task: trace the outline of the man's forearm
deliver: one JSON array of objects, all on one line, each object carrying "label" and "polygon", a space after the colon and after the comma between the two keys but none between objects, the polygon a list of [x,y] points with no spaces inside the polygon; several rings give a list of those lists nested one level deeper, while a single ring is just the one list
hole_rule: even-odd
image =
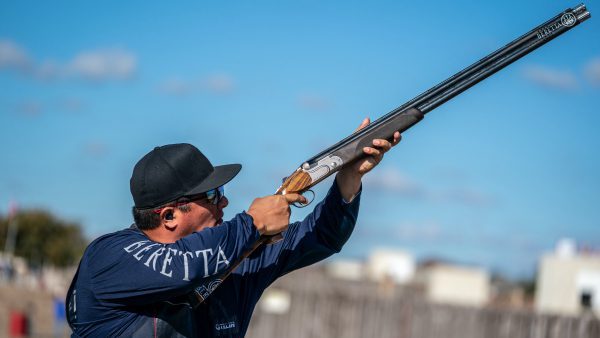
[{"label": "man's forearm", "polygon": [[341,169],[336,176],[336,182],[343,198],[347,202],[351,202],[354,198],[358,192],[361,186],[362,175],[354,171]]}]

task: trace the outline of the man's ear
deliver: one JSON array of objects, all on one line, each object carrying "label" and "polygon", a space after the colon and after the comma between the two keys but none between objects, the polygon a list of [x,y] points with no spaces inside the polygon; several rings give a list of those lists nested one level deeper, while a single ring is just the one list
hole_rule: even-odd
[{"label": "man's ear", "polygon": [[163,225],[169,230],[174,230],[177,226],[176,220],[174,214],[175,208],[171,207],[164,207],[160,214],[161,222],[162,226]]}]

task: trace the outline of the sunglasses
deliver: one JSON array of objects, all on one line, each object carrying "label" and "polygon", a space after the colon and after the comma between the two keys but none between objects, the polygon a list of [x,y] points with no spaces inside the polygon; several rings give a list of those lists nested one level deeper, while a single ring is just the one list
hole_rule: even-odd
[{"label": "sunglasses", "polygon": [[[194,201],[205,199],[207,200],[207,202],[213,205],[218,205],[224,196],[224,186],[219,187],[200,194],[196,195],[182,197],[172,204],[167,206],[173,206],[177,207],[185,205]],[[160,214],[164,208],[153,209],[153,213]]]},{"label": "sunglasses", "polygon": [[224,186],[220,186],[220,187],[210,190],[200,195],[204,195],[208,202],[214,205],[217,205],[221,200],[224,196]]}]

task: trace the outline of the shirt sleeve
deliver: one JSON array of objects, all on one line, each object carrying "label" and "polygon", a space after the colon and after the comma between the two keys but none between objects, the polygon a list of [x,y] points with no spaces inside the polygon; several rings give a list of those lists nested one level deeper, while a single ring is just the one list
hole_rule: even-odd
[{"label": "shirt sleeve", "polygon": [[260,282],[265,288],[277,278],[289,272],[312,264],[322,260],[340,251],[349,238],[356,223],[359,208],[361,191],[356,195],[350,203],[344,201],[335,180],[327,195],[304,220],[290,224],[288,228],[283,234],[283,240],[277,243],[265,246],[258,252],[254,254],[245,263],[242,270],[236,270],[237,273],[252,273],[259,272]]},{"label": "shirt sleeve", "polygon": [[194,233],[170,244],[164,244],[151,241],[142,233],[134,229],[125,230],[101,238],[90,245],[85,256],[92,289],[99,300],[110,301],[131,304],[141,304],[169,299],[189,292],[196,286],[220,275],[237,258],[260,237],[249,214],[241,213],[232,219],[217,226]]}]

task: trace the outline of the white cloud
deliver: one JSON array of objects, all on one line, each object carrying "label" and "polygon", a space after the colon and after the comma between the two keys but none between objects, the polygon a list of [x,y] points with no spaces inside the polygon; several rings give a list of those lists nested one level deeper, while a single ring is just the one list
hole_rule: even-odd
[{"label": "white cloud", "polygon": [[600,58],[596,58],[592,60],[586,65],[584,72],[587,78],[592,84],[596,85],[600,85]]},{"label": "white cloud", "polygon": [[236,84],[234,78],[226,74],[215,74],[204,77],[199,80],[191,80],[177,77],[173,77],[165,81],[158,87],[159,91],[165,94],[181,96],[204,92],[219,95],[226,95],[232,93],[236,88]]},{"label": "white cloud", "polygon": [[93,141],[95,142],[90,142],[84,145],[84,146],[83,150],[86,155],[96,158],[100,158],[104,157],[109,153],[109,149],[107,145],[105,143],[101,142]]},{"label": "white cloud", "polygon": [[68,98],[62,100],[58,102],[57,107],[59,109],[63,111],[74,113],[76,113],[80,112],[84,110],[84,105],[82,101],[78,99],[74,98]]},{"label": "white cloud", "polygon": [[187,81],[177,78],[171,78],[164,82],[159,88],[160,91],[166,94],[173,95],[187,95],[193,91],[193,84]]},{"label": "white cloud", "polygon": [[427,221],[420,223],[404,223],[399,225],[396,229],[395,234],[399,240],[410,240],[433,241],[444,238],[446,236],[443,232],[441,226],[436,222]]},{"label": "white cloud", "polygon": [[4,68],[9,69],[25,70],[29,67],[31,63],[30,58],[26,52],[22,47],[18,45],[14,42],[6,39],[0,39],[0,69]]},{"label": "white cloud", "polygon": [[415,182],[410,179],[403,173],[393,167],[385,167],[365,176],[364,181],[365,185],[369,188],[401,194],[406,196],[419,197],[425,194],[424,188],[420,186]]},{"label": "white cloud", "polygon": [[231,76],[224,74],[217,74],[206,77],[202,82],[202,87],[207,90],[213,93],[218,94],[229,94],[235,90],[236,85],[234,80]]},{"label": "white cloud", "polygon": [[530,66],[524,70],[524,74],[525,78],[537,84],[548,87],[560,89],[572,89],[577,87],[577,80],[575,76],[572,72],[568,71],[552,69],[539,66]]},{"label": "white cloud", "polygon": [[446,167],[439,167],[432,170],[432,175],[433,173],[434,178],[439,179],[445,182],[466,182],[469,178],[467,173],[458,169],[454,168]]},{"label": "white cloud", "polygon": [[42,80],[53,80],[59,78],[65,74],[61,66],[57,62],[50,60],[46,60],[37,66],[34,75],[38,78]]},{"label": "white cloud", "polygon": [[454,188],[439,193],[434,197],[440,200],[446,202],[453,202],[466,205],[475,206],[484,206],[492,204],[494,202],[493,198],[485,195],[480,192],[471,189],[465,188]]},{"label": "white cloud", "polygon": [[451,241],[455,243],[464,241],[464,235],[453,231],[447,231],[441,223],[435,220],[420,220],[416,221],[405,221],[390,227],[386,226],[382,227],[378,226],[360,227],[357,230],[362,238],[380,238],[391,239],[401,241],[407,241],[412,243],[421,242],[431,242]]},{"label": "white cloud", "polygon": [[370,189],[374,189],[383,192],[388,192],[402,197],[429,202],[438,203],[447,203],[458,204],[475,207],[488,206],[494,204],[495,199],[483,193],[471,188],[462,186],[439,189],[431,189],[410,178],[405,174],[393,167],[384,167],[366,175],[364,179],[365,188]]},{"label": "white cloud", "polygon": [[28,117],[35,117],[39,116],[42,112],[42,106],[39,102],[31,100],[30,100],[19,103],[16,108],[17,113],[21,114]]},{"label": "white cloud", "polygon": [[89,80],[97,81],[108,80],[120,80],[132,78],[135,74],[137,66],[137,60],[135,55],[128,51],[120,49],[102,49],[104,50],[87,51],[79,53],[68,65],[68,71],[73,74]]},{"label": "white cloud", "polygon": [[35,79],[44,80],[66,79],[72,77],[78,77],[83,79],[96,81],[117,80],[123,80],[132,78],[135,74],[137,70],[137,57],[132,53],[123,49],[103,49],[88,51],[84,51],[78,54],[70,61],[65,63],[52,60],[46,60],[42,62],[35,62],[28,54],[23,47],[8,39],[0,39],[0,69],[16,70],[23,71],[25,75]]},{"label": "white cloud", "polygon": [[317,95],[301,95],[298,100],[299,105],[304,108],[312,110],[321,111],[328,109],[331,105],[329,101],[324,98]]},{"label": "white cloud", "polygon": [[37,118],[47,111],[57,112],[78,113],[83,111],[85,107],[81,100],[75,98],[67,98],[54,101],[42,101],[30,99],[17,102],[13,107],[13,111],[25,117],[32,118]]}]

